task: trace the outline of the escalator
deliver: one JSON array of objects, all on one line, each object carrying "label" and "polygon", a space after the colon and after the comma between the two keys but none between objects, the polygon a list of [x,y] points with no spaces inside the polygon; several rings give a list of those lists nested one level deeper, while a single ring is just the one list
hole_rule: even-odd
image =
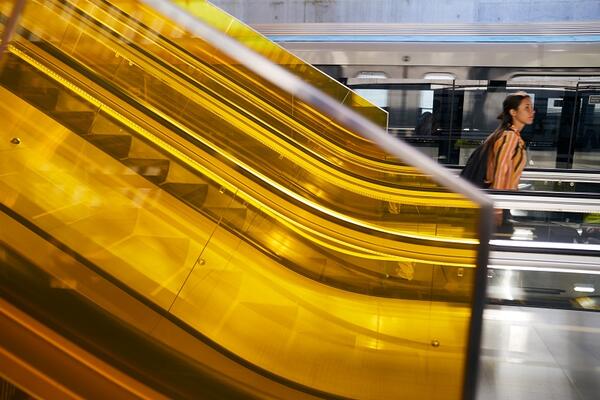
[{"label": "escalator", "polygon": [[[107,312],[146,333],[161,332],[161,326],[175,320],[191,338],[180,341],[161,337],[159,342],[201,363],[204,354],[193,349],[205,342],[231,365],[244,366],[233,374],[243,383],[221,382],[224,392],[214,397],[254,395],[251,372],[280,386],[281,398],[289,398],[288,390],[319,397],[395,398],[400,390],[407,398],[469,398],[473,385],[478,323],[476,285],[480,283],[477,266],[481,251],[477,241],[479,210],[477,204],[423,177],[370,201],[357,195],[355,185],[362,184],[370,195],[381,189],[350,175],[351,200],[364,199],[337,206],[344,193],[337,193],[330,181],[309,174],[320,164],[285,141],[268,137],[242,111],[215,119],[223,104],[198,94],[205,106],[199,110],[185,102],[190,89],[180,75],[134,48],[125,56],[111,48],[115,43],[98,34],[105,46],[98,46],[88,31],[90,18],[80,7],[57,42],[48,30],[30,25],[35,12],[63,14],[73,3],[56,1],[37,9],[32,5],[2,61],[0,103],[3,154],[0,174],[5,268],[42,268],[44,275],[35,287],[75,290]],[[153,310],[159,317],[137,319],[137,311],[123,306],[114,289],[99,288],[92,293],[78,286],[87,281],[93,286],[102,278]],[[3,297],[16,304],[28,285],[17,279],[4,282]],[[49,301],[20,308],[44,321],[43,308],[55,320],[60,315]],[[396,208],[411,208],[423,216],[407,223],[400,212],[390,212],[389,199],[397,199]],[[37,250],[46,246],[60,249],[51,256]],[[91,344],[97,341],[88,328],[82,335]],[[161,392],[174,394],[159,383],[150,384]],[[434,199],[447,201],[444,205],[423,206]],[[266,143],[279,143],[278,151],[270,151]],[[339,167],[334,176],[344,178]],[[128,364],[110,359],[109,364]]]},{"label": "escalator", "polygon": [[[26,128],[20,134],[20,155],[7,160],[12,169],[3,170],[3,203],[37,229],[52,235],[45,239],[71,249],[111,278],[182,321],[196,331],[201,332],[233,353],[273,374],[333,394],[351,394],[358,397],[387,397],[401,385],[407,394],[426,393],[433,399],[428,380],[413,386],[416,376],[455,376],[449,382],[460,382],[462,370],[450,365],[460,364],[468,305],[456,297],[462,284],[460,276],[450,277],[439,267],[429,272],[436,283],[430,283],[429,300],[437,295],[436,286],[445,291],[455,285],[454,300],[449,302],[371,297],[332,289],[276,265],[277,261],[231,233],[228,229],[181,205],[173,205],[177,200],[101,151],[42,114],[10,97],[9,102],[19,110],[18,116],[5,111],[3,118],[12,125]],[[20,256],[41,257],[37,262],[47,267],[61,269],[70,266],[60,257],[44,257],[38,244],[19,235],[21,230],[9,225],[14,219],[3,223],[3,242],[25,246],[17,249]],[[321,371],[317,380],[305,371],[320,365],[324,353],[330,362],[347,367]],[[433,312],[436,320],[435,338],[443,351],[438,353],[427,343],[431,333],[428,321]],[[375,389],[366,383],[382,379],[395,384]],[[444,393],[459,390],[460,386],[435,386]],[[100,289],[100,294],[108,296],[113,309],[122,307],[117,300],[113,304],[109,294]],[[129,320],[136,312],[121,309]],[[437,359],[423,364],[417,362],[424,357]],[[62,280],[79,283],[82,277]],[[398,375],[405,376],[406,381],[398,383]],[[364,365],[369,365],[370,374],[365,373]],[[3,143],[8,143],[9,136],[3,137]],[[349,360],[348,351],[356,352]],[[385,352],[373,351],[385,347]]]},{"label": "escalator", "polygon": [[[289,267],[310,277],[345,289],[372,294],[380,293],[389,296],[407,296],[406,280],[393,276],[398,263],[393,261],[359,260],[341,252],[317,250],[306,238],[277,226],[277,222],[262,214],[249,203],[233,194],[231,189],[210,180],[210,175],[202,175],[195,171],[187,169],[185,164],[162,154],[161,149],[136,135],[136,131],[127,127],[135,123],[119,114],[120,122],[111,117],[117,112],[104,106],[98,113],[94,106],[103,102],[86,94],[88,101],[54,82],[17,57],[8,57],[6,72],[0,78],[9,88],[53,119],[74,132],[89,144],[120,162],[108,168],[108,160],[96,161],[103,166],[98,173],[115,173],[126,182],[116,182],[115,186],[126,186],[122,189],[127,193],[126,184],[132,184],[138,190],[142,190],[145,196],[161,197],[165,191],[191,208],[201,212],[211,220],[235,230],[273,256],[287,259]],[[269,242],[285,235],[289,250],[280,249],[276,255],[269,249]],[[27,107],[5,91],[5,104],[19,104],[19,109]],[[16,195],[21,191],[19,182],[7,182],[7,194],[12,190]],[[419,290],[428,292],[429,282],[425,278]],[[316,267],[309,263],[309,269],[305,268],[307,259],[315,260]],[[5,108],[5,119],[10,120],[10,110]],[[408,296],[418,297],[423,295],[418,292]],[[125,216],[130,212],[126,209],[121,211]],[[140,181],[133,173],[145,178]],[[14,149],[22,145],[12,143]],[[416,287],[416,280],[409,286]],[[322,230],[327,222],[321,222]],[[27,138],[17,138],[25,142]],[[11,118],[20,118],[14,114]],[[209,155],[203,155],[205,161]],[[22,87],[24,81],[28,86]]]}]

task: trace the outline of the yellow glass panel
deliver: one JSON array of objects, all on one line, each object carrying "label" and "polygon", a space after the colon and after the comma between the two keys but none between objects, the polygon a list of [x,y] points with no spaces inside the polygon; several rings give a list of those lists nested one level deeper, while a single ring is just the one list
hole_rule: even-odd
[{"label": "yellow glass panel", "polygon": [[[254,107],[251,101],[243,99],[245,94],[237,94],[231,89],[224,91],[209,73],[197,80],[207,84],[199,89],[189,85],[183,77],[168,73],[168,68],[149,60],[130,46],[123,46],[124,40],[105,35],[94,26],[85,26],[84,22],[72,23],[68,14],[58,13],[58,9],[28,7],[31,13],[24,16],[25,25],[35,18],[56,22],[44,28],[46,38],[69,53],[105,79],[117,84],[131,96],[185,129],[192,136],[203,135],[198,139],[224,150],[256,171],[308,198],[312,201],[388,229],[393,229],[394,221],[400,218],[394,215],[412,213],[409,208],[400,205],[423,207],[417,210],[421,224],[400,224],[398,228],[401,232],[430,236],[446,236],[448,230],[442,226],[437,229],[446,207],[461,207],[463,213],[471,214],[475,213],[470,202],[437,186],[427,178],[420,176],[413,168],[403,167],[403,173],[393,174],[344,160],[348,153],[358,159],[359,154],[365,154],[364,148],[330,155],[333,151],[324,143],[308,153],[305,148],[289,146],[289,141],[283,134],[290,129],[279,120],[270,118],[270,110]],[[356,173],[371,171],[377,176],[393,181],[401,190],[366,182],[362,178],[347,175],[348,167]],[[320,119],[320,125],[336,132],[344,129],[313,109],[314,120]],[[475,224],[471,226],[459,235],[469,239],[475,238]],[[126,26],[105,13],[104,18],[115,24],[113,29]],[[157,46],[161,59],[168,59],[166,53]],[[123,36],[135,41],[137,37],[124,31]],[[349,150],[357,142],[346,139]],[[140,36],[140,48],[149,36]],[[322,131],[315,129],[310,141]],[[150,44],[146,43],[144,49],[154,49]],[[40,29],[31,21],[31,29]],[[423,191],[422,187],[431,187],[430,191]],[[321,162],[315,164],[315,154]],[[299,109],[304,107],[299,101]]]},{"label": "yellow glass panel", "polygon": [[[221,78],[218,86],[229,85],[230,91],[251,105],[243,108],[255,108],[259,105],[263,108],[269,121],[278,120],[288,128],[282,132],[306,146],[313,147],[317,144],[332,141],[343,147],[350,140],[362,137],[358,134],[350,132],[336,124],[313,107],[297,103],[295,98],[249,71],[242,65],[217,51],[211,45],[183,30],[142,4],[135,1],[122,0],[114,2],[176,44],[228,79],[226,83]],[[298,66],[297,72],[316,75],[310,82],[333,98],[354,109],[364,116],[373,120],[381,119],[381,109],[374,107],[364,99],[336,82],[332,87],[331,81],[319,71],[290,55],[286,52],[283,58],[287,59],[288,55],[297,61],[287,64],[278,59],[279,51],[269,52],[275,62],[288,66]],[[237,28],[244,32],[248,29],[248,36],[254,37],[256,33],[247,27],[208,3],[187,3],[189,8],[204,21],[229,34]],[[363,138],[358,150],[360,155],[371,155],[378,159],[387,159],[387,154]],[[198,64],[192,60],[186,60],[187,65],[183,66],[181,58],[170,63],[189,73],[189,67],[198,68]],[[279,48],[259,35],[260,40],[265,46]],[[385,164],[381,167],[398,171],[398,165],[392,166]],[[243,42],[247,36],[240,34],[234,36]],[[172,55],[166,55],[167,59],[172,59]]]},{"label": "yellow glass panel", "polygon": [[[350,292],[319,285],[286,269],[274,268],[271,260],[244,243],[232,242],[226,231],[216,231],[203,255],[202,264],[196,267],[173,307],[172,312],[233,352],[273,373],[332,394],[363,399],[393,399],[399,397],[433,399],[461,398],[465,345],[470,311],[468,294],[463,298],[464,302],[432,299],[440,288],[431,288],[415,299],[393,299],[377,296],[367,297]],[[441,280],[457,280],[451,277],[443,278],[448,272],[434,266],[421,266],[417,274]],[[431,347],[431,341],[439,341],[440,347]]]},{"label": "yellow glass panel", "polygon": [[178,0],[173,2],[183,7],[197,18],[231,37],[262,55],[271,61],[283,67],[342,103],[352,108],[360,114],[386,129],[388,116],[387,112],[375,106],[365,99],[357,95],[341,84],[268,39],[242,22],[206,1],[198,1]]},{"label": "yellow glass panel", "polygon": [[[460,398],[474,286],[480,209],[470,200],[443,187],[410,166],[387,163],[385,152],[324,114],[257,76],[204,41],[194,41],[203,57],[191,58],[155,34],[170,23],[157,17],[153,31],[104,2],[83,1],[30,1],[21,21],[21,29],[10,48],[11,55],[0,73],[2,113],[10,128],[2,132],[0,171],[2,202],[143,295],[151,299],[241,358],[287,379],[337,395],[370,398],[395,398],[400,391],[409,397]],[[135,7],[136,15],[144,21],[143,6]],[[12,2],[0,1],[3,14]],[[232,85],[238,76],[244,85]]]},{"label": "yellow glass panel", "polygon": [[[455,243],[452,250],[448,248],[442,240],[438,245],[422,239],[414,238],[398,242],[392,238],[386,238],[383,232],[361,233],[352,228],[341,227],[336,223],[312,215],[301,208],[293,207],[276,202],[271,207],[269,215],[278,218],[283,225],[294,231],[276,234],[282,236],[298,235],[297,241],[306,238],[334,251],[349,255],[359,255],[368,259],[365,266],[359,266],[380,275],[389,267],[386,263],[392,263],[392,270],[395,260],[402,259],[442,262],[452,265],[468,266],[473,264],[473,243]],[[226,222],[251,233],[255,241],[268,243],[269,234],[247,225],[245,217],[249,212],[246,202],[257,205],[256,201],[245,196],[237,200],[223,196],[224,201],[218,196],[228,191],[213,185],[203,192],[201,208],[211,208],[207,212],[217,218],[223,218]],[[58,114],[51,110],[53,116],[62,118],[77,117],[72,121],[66,118],[63,122],[84,134],[100,132],[123,134],[123,128],[115,127],[99,118],[91,127],[79,125],[87,120],[75,114],[89,114],[94,103],[109,112],[105,104],[92,98],[92,105],[85,105],[69,96],[60,94],[60,107],[66,108],[68,112]],[[143,165],[132,165],[136,168],[149,171],[166,163],[156,151],[142,147],[139,141],[133,141],[127,153],[119,156],[126,156],[136,162],[147,162]],[[39,105],[43,107],[51,107],[43,97],[59,90],[50,83],[35,75],[31,67],[19,67],[18,63],[7,63],[7,70],[14,74],[19,71],[36,84],[27,90],[38,87],[41,93],[31,101],[42,101]],[[200,184],[207,185],[205,178],[191,178],[184,175],[185,184]],[[170,162],[169,176],[175,178],[180,174]],[[13,51],[28,59],[29,57],[11,47]],[[29,59],[33,64],[45,71],[44,67]],[[89,139],[95,138],[102,139],[101,135],[90,135]],[[121,122],[128,126],[134,126],[121,118]],[[89,94],[79,91],[80,95],[88,98]],[[20,88],[8,85],[18,93]],[[342,220],[357,221],[344,216]],[[270,193],[266,192],[265,196],[273,197]],[[451,236],[450,232],[439,234]],[[255,219],[256,225],[261,220]],[[329,272],[325,275],[336,275]],[[110,151],[118,151],[109,147]],[[204,154],[201,159],[207,159]],[[111,115],[120,116],[111,112]],[[356,285],[360,289],[361,285]]]},{"label": "yellow glass panel", "polygon": [[[164,307],[170,305],[196,257],[208,239],[206,232],[192,232],[175,228],[184,220],[190,220],[168,204],[174,200],[162,197],[160,190],[105,153],[4,89],[0,89],[0,114],[8,129],[2,130],[2,161],[0,171],[0,201],[91,261],[100,264],[106,271],[138,291],[146,293],[151,300]],[[64,110],[59,103],[54,112],[85,115],[86,110]],[[193,214],[200,225],[201,216]],[[11,143],[17,137],[20,144]]]},{"label": "yellow glass panel", "polygon": [[[462,276],[463,282],[449,275],[457,269],[445,270],[422,263],[386,263],[386,276],[375,274],[383,263],[369,262],[358,257],[353,265],[348,255],[313,251],[300,240],[294,244],[294,234],[252,222],[246,232],[270,235],[267,247],[289,260],[283,266],[273,267],[274,261],[237,237],[199,221],[170,199],[156,193],[156,189],[120,166],[110,157],[7,92],[2,91],[2,116],[14,130],[2,139],[6,162],[2,171],[2,202],[115,277],[164,307],[170,307],[175,292],[190,269],[181,267],[192,262],[193,273],[172,310],[177,316],[244,358],[282,376],[333,393],[378,398],[394,397],[398,383],[374,387],[369,384],[381,374],[400,374],[405,393],[427,395],[431,398],[442,398],[430,393],[432,379],[449,378],[451,383],[440,394],[459,393],[462,370],[456,366],[464,362],[464,341],[466,333],[471,275]],[[186,262],[178,257],[193,230],[192,226],[201,226],[211,232],[210,243],[202,250],[202,240],[193,246]],[[80,99],[62,94],[53,112],[89,113],[89,107]],[[320,365],[322,351],[327,351],[331,363],[343,362],[344,368],[330,370],[314,382],[305,371]],[[329,289],[314,282],[318,279],[350,291],[359,287],[376,296],[370,299],[348,291]],[[289,261],[314,268],[310,280],[291,272]],[[247,324],[257,327],[274,326],[266,343],[262,329],[246,329],[242,341],[233,333]],[[448,346],[439,356],[428,347],[433,326],[434,340]],[[30,71],[28,82],[34,82],[48,94],[53,87]],[[104,117],[91,125],[102,132],[113,123]],[[295,336],[286,352],[273,344],[285,342],[291,334]],[[197,316],[207,305],[211,311],[199,324]],[[434,365],[420,362],[420,368],[407,370],[408,366],[424,358]],[[290,308],[299,309],[292,325],[287,317]],[[132,155],[151,155],[138,145]],[[339,386],[347,377],[360,383]],[[20,144],[8,144],[12,135],[18,135]],[[225,288],[214,284],[214,279],[224,279]],[[367,374],[358,366],[367,364],[371,373]],[[236,281],[245,284],[243,291],[237,291]],[[26,93],[29,101],[46,104]],[[223,314],[222,309],[234,309],[235,313]],[[288,357],[296,357],[298,362],[291,365]],[[226,323],[221,319],[225,314],[232,318]],[[357,356],[347,360],[349,350]],[[62,171],[57,180],[49,179]],[[253,302],[259,292],[260,302]],[[211,248],[218,252],[215,260]],[[256,349],[257,340],[264,345]],[[125,196],[112,195],[124,191]]]}]

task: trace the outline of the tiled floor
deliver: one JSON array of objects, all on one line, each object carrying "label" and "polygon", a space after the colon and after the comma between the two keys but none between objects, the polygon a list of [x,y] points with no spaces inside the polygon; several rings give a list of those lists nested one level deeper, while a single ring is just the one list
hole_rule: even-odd
[{"label": "tiled floor", "polygon": [[477,400],[570,400],[600,400],[600,313],[520,307],[496,306],[489,306],[484,313],[484,326],[478,395]]}]

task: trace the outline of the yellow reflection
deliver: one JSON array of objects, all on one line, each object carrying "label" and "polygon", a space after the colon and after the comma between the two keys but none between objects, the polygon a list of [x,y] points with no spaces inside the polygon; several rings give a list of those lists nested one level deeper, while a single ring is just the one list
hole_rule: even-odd
[{"label": "yellow reflection", "polygon": [[[318,149],[327,153],[322,156],[316,151],[306,152],[306,148],[291,146],[288,140],[277,135],[289,130],[287,126],[281,126],[281,121],[269,119],[256,121],[243,112],[251,112],[254,117],[259,111],[247,103],[242,103],[244,95],[229,99],[229,104],[235,101],[238,106],[233,108],[221,99],[212,98],[206,93],[188,87],[179,79],[166,74],[129,47],[112,48],[123,43],[85,30],[82,34],[72,35],[73,43],[65,39],[61,29],[77,32],[81,27],[71,24],[62,29],[59,25],[46,27],[66,49],[79,46],[74,54],[108,79],[122,85],[133,96],[196,139],[210,146],[256,176],[305,203],[323,209],[335,209],[336,214],[355,215],[359,218],[347,219],[384,232],[391,230],[409,235],[436,237],[444,239],[455,237],[467,239],[466,243],[472,243],[476,233],[476,212],[471,202],[436,185],[411,168],[392,166],[387,169],[360,155],[344,150],[343,146],[335,149],[335,154],[350,158],[352,165],[349,169],[341,169],[318,160],[334,152],[319,128],[332,125],[329,119],[310,107],[306,107],[305,126],[295,121],[293,131],[312,141],[325,140]],[[130,27],[114,19],[113,15],[96,7],[94,11],[110,29],[119,30],[130,40],[135,40],[137,36],[127,37]],[[230,86],[223,93],[225,82],[204,68],[201,74],[208,74],[198,82],[218,82],[220,86],[213,88],[223,95],[234,96],[237,90]],[[363,173],[370,177],[374,170],[379,178],[392,180],[396,185],[390,186],[360,177]],[[117,55],[127,54],[127,61],[119,61],[117,68],[105,66],[106,60]],[[34,18],[57,20],[44,10],[41,15],[32,14],[32,29],[41,29],[35,25]],[[252,90],[264,90],[264,83],[245,73],[242,77],[256,82]],[[174,63],[182,60],[180,55],[174,57],[157,48],[163,59],[172,58]],[[232,143],[232,136],[237,139],[246,135],[243,147]],[[145,42],[150,38],[142,36],[140,44],[146,49],[156,49]],[[456,218],[449,218],[445,210],[449,207],[455,208]],[[205,51],[215,58],[215,50],[204,44]],[[271,110],[264,109],[260,118],[268,118]],[[395,204],[418,207],[414,211]],[[238,69],[225,58],[221,69],[229,64]],[[311,194],[316,203],[307,199],[306,192]],[[271,84],[267,93],[277,93]],[[135,80],[141,78],[141,87],[136,87]],[[181,101],[185,102],[183,107],[173,107]],[[343,129],[336,125],[330,133]],[[355,138],[359,137],[351,132],[343,132]],[[405,222],[417,218],[418,224]],[[387,213],[386,208],[400,210]],[[299,193],[298,187],[303,187],[305,193]],[[318,191],[311,191],[310,187],[318,187]],[[296,102],[296,109],[304,107]],[[147,19],[150,14],[142,14]],[[365,149],[359,146],[356,151]]]},{"label": "yellow reflection", "polygon": [[271,61],[285,68],[319,89],[386,129],[388,116],[387,112],[372,104],[314,67],[300,59],[240,21],[206,1],[200,1],[194,2],[186,0],[172,1],[183,7],[202,21],[219,30],[264,56]]},{"label": "yellow reflection", "polygon": [[[397,398],[400,389],[407,398],[460,398],[477,248],[478,209],[474,203],[436,184],[413,168],[385,162],[385,153],[307,105],[299,103],[222,55],[211,46],[158,18],[147,23],[159,33],[172,32],[174,37],[195,47],[197,59],[192,61],[125,15],[107,12],[108,3],[81,0],[72,2],[30,2],[22,25],[56,48],[53,55],[27,41],[27,35],[18,38],[11,51],[82,98],[67,94],[63,87],[56,104],[41,112],[3,89],[1,94],[2,114],[10,129],[2,132],[0,181],[2,202],[143,295],[168,310],[222,346],[254,364],[294,382],[343,396],[366,398]],[[89,113],[98,118],[99,110],[130,131],[131,145],[124,156],[112,156],[83,138],[91,129],[66,128],[70,122],[62,113]],[[187,179],[167,183],[205,183],[205,191],[194,206],[154,182],[117,160],[141,159],[166,163]],[[32,73],[23,81],[11,78],[8,68],[2,83],[30,103],[57,88]],[[206,11],[215,25],[228,23],[228,33],[241,40],[244,27],[216,12]],[[324,88],[335,97],[344,94],[338,86]],[[23,145],[7,145],[13,136],[21,136]],[[97,87],[118,88],[119,97]],[[362,108],[361,100],[350,96],[350,104]],[[60,60],[74,61],[78,67],[66,67]],[[89,75],[104,85],[90,85]],[[151,132],[141,125],[158,127]],[[78,13],[67,12],[75,4]]]},{"label": "yellow reflection", "polygon": [[[204,255],[205,264],[195,269],[173,308],[174,313],[228,348],[270,371],[328,392],[355,398],[380,399],[397,398],[400,389],[411,398],[445,399],[460,398],[462,371],[469,315],[468,305],[412,300],[396,300],[359,295],[323,286],[284,269],[272,267],[271,261],[243,243],[233,252],[229,251],[227,231],[217,231]],[[432,388],[443,382],[444,390],[438,393]],[[430,346],[433,339],[438,340],[439,348]]]}]

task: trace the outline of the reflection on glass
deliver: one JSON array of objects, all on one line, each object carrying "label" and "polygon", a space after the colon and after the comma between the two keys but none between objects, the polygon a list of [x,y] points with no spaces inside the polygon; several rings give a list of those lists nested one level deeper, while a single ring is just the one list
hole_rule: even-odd
[{"label": "reflection on glass", "polygon": [[579,92],[580,104],[580,111],[577,120],[575,135],[575,146],[573,160],[573,169],[597,169],[600,164],[600,85],[584,85]]},{"label": "reflection on glass", "polygon": [[[110,3],[91,1],[30,1],[0,73],[2,116],[10,128],[0,133],[6,156],[0,164],[1,201],[29,222],[52,235],[115,278],[246,361],[292,381],[333,394],[350,397],[396,398],[399,380],[409,397],[461,398],[475,275],[480,211],[475,203],[441,186],[409,165],[389,162],[386,153],[346,127],[263,80],[201,40],[191,40],[197,51],[194,56],[158,34],[163,28],[185,39],[185,33],[136,2],[116,2],[137,15],[118,13]],[[362,98],[348,93],[344,103],[363,107]],[[3,1],[0,9],[5,13],[11,2]]]},{"label": "reflection on glass", "polygon": [[266,58],[293,73],[312,85],[318,88],[340,102],[352,108],[360,114],[384,128],[387,126],[387,114],[364,98],[358,96],[336,81],[309,64],[306,63],[289,52],[240,21],[229,15],[206,1],[198,1],[180,0],[176,2],[202,21],[219,30],[266,57]]}]

